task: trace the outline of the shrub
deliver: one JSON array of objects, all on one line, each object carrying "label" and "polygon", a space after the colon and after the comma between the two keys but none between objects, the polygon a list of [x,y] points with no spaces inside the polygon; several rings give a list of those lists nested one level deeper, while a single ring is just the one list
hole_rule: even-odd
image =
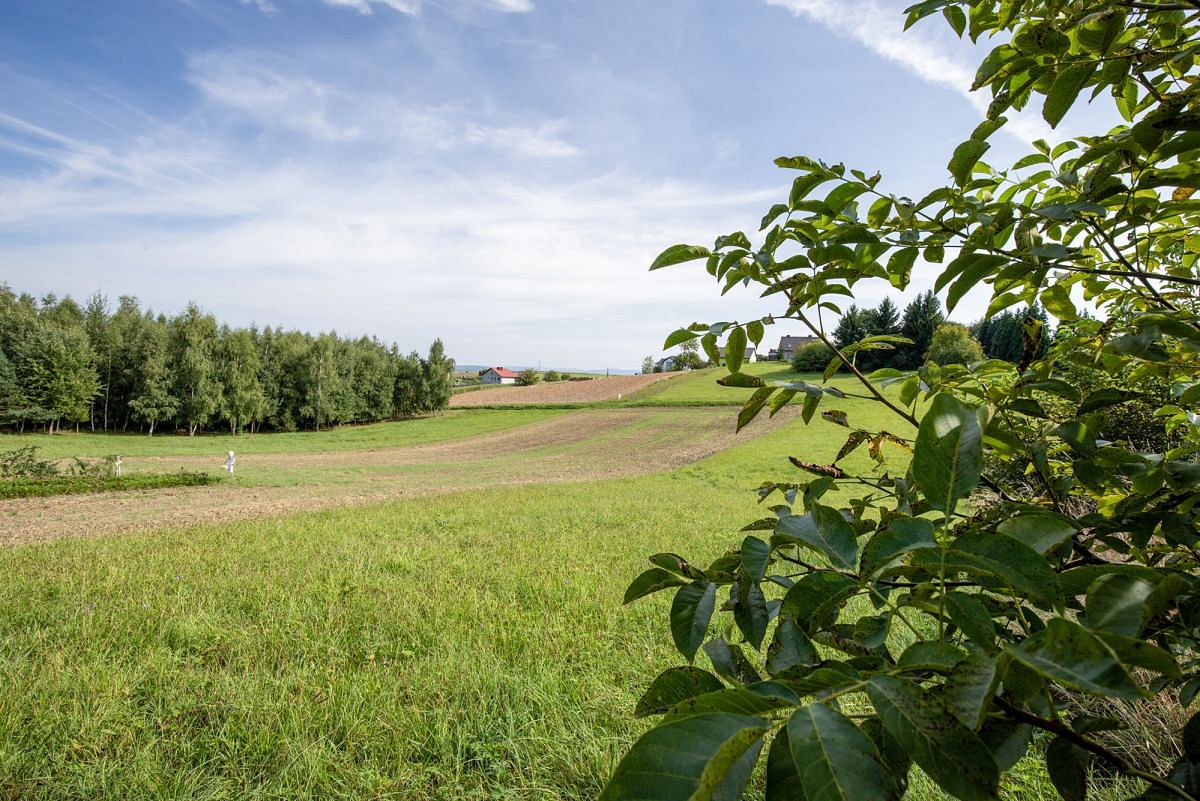
[{"label": "shrub", "polygon": [[801,348],[793,357],[791,364],[792,369],[797,372],[805,373],[822,372],[834,357],[833,350],[822,342],[812,342]]},{"label": "shrub", "polygon": [[[737,417],[739,430],[761,413],[800,400],[805,423],[845,426],[847,439],[830,465],[795,455],[796,481],[763,483],[757,493],[769,512],[747,524],[726,553],[702,568],[677,553],[658,553],[625,592],[625,602],[670,589],[669,634],[686,665],[669,668],[649,683],[634,715],[662,716],[623,757],[600,799],[740,798],[764,752],[766,798],[893,799],[903,796],[914,764],[945,792],[965,801],[997,798],[1002,778],[1028,752],[1045,759],[1047,775],[1063,798],[1074,801],[1113,772],[1141,783],[1138,799],[1194,801],[1200,794],[1200,714],[1187,710],[1200,693],[1200,395],[1200,248],[1194,233],[1200,225],[1200,138],[1196,134],[1198,2],[927,0],[910,8],[908,25],[937,12],[960,35],[993,43],[975,81],[992,94],[987,117],[949,157],[950,184],[927,192],[884,191],[879,174],[797,156],[776,161],[797,174],[786,199],[766,212],[759,243],[739,231],[717,237],[714,246],[675,245],[662,252],[650,269],[701,260],[724,288],[742,280],[779,302],[775,313],[736,323],[693,323],[669,336],[670,343],[761,340],[764,324],[788,319],[821,336],[820,310],[872,286],[906,289],[921,268],[952,310],[970,288],[990,289],[988,317],[1022,302],[1038,304],[1066,324],[1082,316],[1073,299],[1082,295],[1096,305],[1097,319],[1059,336],[1043,355],[1045,325],[1023,325],[1020,362],[918,364],[942,319],[937,297],[926,292],[902,326],[916,371],[882,370],[870,381],[852,364],[858,393],[895,419],[888,429],[863,428],[851,413],[821,405],[842,388],[776,386],[734,369],[721,383],[755,389]],[[1010,110],[1037,106],[1053,128],[1077,100],[1108,97],[1127,124],[1053,146],[1041,141],[1012,167],[999,170],[980,160]],[[1165,427],[1155,452],[1105,434],[1137,400]],[[1119,707],[1147,701],[1179,715],[1172,727],[1148,727]],[[1153,754],[1133,756],[1109,730],[1131,728],[1124,740],[1155,738]],[[876,469],[837,464],[864,445]],[[1144,390],[1169,386],[1168,399]]]},{"label": "shrub", "polygon": [[946,322],[938,326],[933,333],[930,344],[924,359],[940,366],[955,364],[969,364],[982,360],[984,356],[982,347],[966,327],[958,323]]},{"label": "shrub", "polygon": [[526,369],[519,374],[518,379],[518,384],[524,386],[531,386],[539,383],[542,379],[542,374],[533,369]]},{"label": "shrub", "polygon": [[216,483],[221,480],[206,473],[180,471],[179,473],[138,475],[120,478],[76,475],[36,479],[29,478],[0,481],[0,499],[7,499],[27,497],[45,497],[58,495],[166,488],[170,487],[201,486]]},{"label": "shrub", "polygon": [[42,479],[57,476],[59,471],[57,465],[54,461],[41,459],[36,455],[39,448],[35,446],[26,446],[0,453],[0,479]]}]

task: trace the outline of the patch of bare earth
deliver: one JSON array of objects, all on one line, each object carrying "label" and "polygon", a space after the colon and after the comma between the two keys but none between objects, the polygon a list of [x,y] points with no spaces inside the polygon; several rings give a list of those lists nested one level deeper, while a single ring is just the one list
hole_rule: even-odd
[{"label": "patch of bare earth", "polygon": [[503,386],[459,393],[453,396],[450,403],[451,408],[506,404],[589,403],[608,400],[617,400],[654,383],[679,376],[681,371],[653,374],[609,377],[586,380],[546,383],[529,386]]},{"label": "patch of bare earth", "polygon": [[[576,482],[647,474],[678,468],[779,427],[795,417],[789,406],[771,420],[764,417],[734,436],[734,416],[728,408],[642,408],[586,409],[519,427],[462,440],[413,446],[317,453],[252,455],[239,459],[239,479],[246,483],[296,475],[296,486],[239,486],[237,479],[214,486],[0,501],[0,543],[11,545],[70,537],[96,536],[207,523],[217,523],[451,492],[540,483]],[[132,470],[213,469],[211,457],[128,457],[124,463]]]}]

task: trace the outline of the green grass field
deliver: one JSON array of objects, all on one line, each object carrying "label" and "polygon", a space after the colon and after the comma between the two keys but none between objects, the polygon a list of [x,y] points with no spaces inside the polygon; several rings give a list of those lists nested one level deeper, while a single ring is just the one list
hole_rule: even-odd
[{"label": "green grass field", "polygon": [[[631,395],[628,402],[633,405],[741,405],[753,393],[751,389],[721,386],[716,381],[728,374],[724,368],[708,368],[693,371],[669,380],[654,384]],[[780,362],[760,362],[744,365],[741,372],[761,377],[764,381],[803,382],[811,384],[822,384],[822,378],[819,374],[811,373],[801,374],[792,370],[789,364]],[[835,376],[827,385],[849,392],[863,392],[857,380],[843,372]]]},{"label": "green grass field", "polygon": [[[668,594],[622,607],[622,591],[655,551],[671,550],[703,565],[740,541],[739,527],[763,514],[752,489],[765,480],[803,480],[786,456],[829,462],[845,439],[846,430],[818,418],[807,428],[799,421],[673,472],[627,479],[484,490],[259,521],[0,549],[0,799],[242,799],[392,798],[409,800],[593,798],[642,725],[631,718],[636,699],[657,672],[680,663],[667,630]],[[1007,799],[1041,799],[1054,793],[1033,763],[1006,782]],[[873,406],[857,401],[851,419],[908,435]],[[399,424],[418,428],[476,419],[473,413]],[[353,430],[357,437],[405,438],[390,426]],[[916,775],[911,798],[942,798]],[[865,467],[867,454],[858,451],[845,460],[846,467]],[[536,411],[482,415],[496,422]]]}]

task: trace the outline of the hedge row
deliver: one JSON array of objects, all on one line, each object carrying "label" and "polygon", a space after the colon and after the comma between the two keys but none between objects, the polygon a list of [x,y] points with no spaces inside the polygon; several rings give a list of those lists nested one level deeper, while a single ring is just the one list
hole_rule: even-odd
[{"label": "hedge row", "polygon": [[27,497],[41,497],[59,495],[191,486],[200,486],[218,483],[221,479],[202,472],[182,472],[177,473],[141,475],[116,478],[99,478],[80,476],[68,476],[39,479],[19,479],[0,481],[0,499],[7,499]]}]

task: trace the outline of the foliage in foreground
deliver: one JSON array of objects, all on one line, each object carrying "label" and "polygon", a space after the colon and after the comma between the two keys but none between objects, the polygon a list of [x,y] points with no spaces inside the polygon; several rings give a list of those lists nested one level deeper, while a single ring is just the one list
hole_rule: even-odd
[{"label": "foliage in foreground", "polygon": [[[1197,300],[1200,204],[1191,197],[1200,184],[1200,90],[1195,86],[1199,1],[928,0],[910,8],[908,24],[940,12],[957,34],[1000,41],[981,64],[975,83],[993,95],[987,118],[949,159],[953,183],[916,200],[879,191],[880,176],[795,156],[776,163],[799,173],[787,202],[774,205],[763,219],[761,245],[739,231],[718,238],[713,249],[679,244],[664,251],[651,269],[699,259],[723,286],[757,283],[785,309],[760,320],[690,326],[669,336],[665,347],[696,339],[712,357],[723,334],[731,357],[724,384],[755,389],[737,425],[792,402],[848,429],[846,443],[831,465],[792,460],[813,479],[760,488],[771,514],[746,526],[741,544],[702,570],[678,554],[660,553],[627,590],[626,602],[671,588],[670,637],[687,662],[654,678],[635,712],[661,718],[619,763],[602,799],[731,799],[741,796],[764,752],[767,799],[896,799],[905,795],[913,763],[950,795],[968,801],[996,798],[1001,778],[1027,752],[1039,753],[1060,796],[1079,801],[1106,771],[1142,781],[1142,799],[1200,798],[1200,715],[1178,731],[1183,756],[1164,774],[1144,769],[1104,744],[1119,705],[1154,697],[1189,707],[1200,689],[1200,580],[1196,568],[1200,533],[1200,304]],[[918,259],[934,266],[951,311],[972,287],[990,286],[989,318],[1010,307],[1038,303],[1065,324],[1044,356],[1045,326],[1033,314],[1024,318],[1021,360],[861,373],[854,354],[910,344],[894,336],[870,336],[836,350],[824,376],[849,369],[864,395],[919,431],[913,441],[861,423],[835,406],[847,393],[826,385],[765,381],[741,370],[739,351],[778,319],[797,320],[832,347],[821,316],[866,281],[907,288]],[[1125,124],[1104,135],[1046,145],[1001,172],[980,161],[1007,114],[1039,95],[1044,119],[1055,127],[1079,97],[1110,95]],[[1149,452],[1114,425],[1127,405],[1149,402],[1154,386],[1168,389],[1151,408],[1166,433]],[[865,445],[878,471],[853,475],[836,462]],[[827,501],[836,487],[859,496],[842,509]],[[1079,314],[1081,296],[1099,312],[1095,319]],[[912,453],[901,471],[885,453]],[[691,664],[703,650],[712,671]]]}]

